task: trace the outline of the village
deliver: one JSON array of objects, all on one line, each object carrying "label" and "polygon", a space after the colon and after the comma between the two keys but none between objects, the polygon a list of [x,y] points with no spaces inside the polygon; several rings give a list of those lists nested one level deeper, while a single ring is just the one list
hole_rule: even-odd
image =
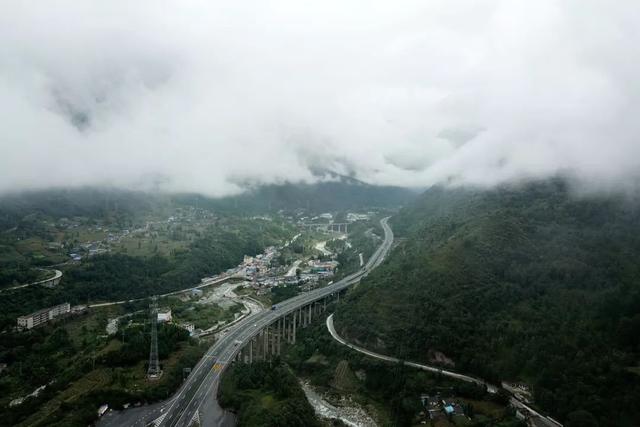
[{"label": "village", "polygon": [[[300,230],[293,238],[279,246],[268,246],[262,254],[245,255],[243,261],[237,266],[217,275],[202,278],[201,283],[189,288],[157,296],[161,305],[157,318],[159,322],[172,322],[185,328],[194,336],[211,333],[230,321],[236,321],[258,310],[265,309],[278,300],[330,284],[339,264],[336,260],[336,254],[327,248],[327,243],[334,240],[346,240],[347,224],[366,219],[370,214],[347,213],[345,223],[334,228],[333,214],[326,213],[313,217],[306,217],[301,211],[294,216],[286,217],[287,221],[296,225]],[[209,212],[192,208],[176,210],[171,217],[147,222],[136,229],[116,229],[97,224],[89,226],[78,219],[62,219],[54,226],[63,231],[64,244],[50,241],[51,249],[68,250],[69,262],[78,263],[84,258],[111,252],[138,252],[142,255],[179,249],[184,240],[188,240],[190,234],[197,234],[199,230],[219,220]],[[29,329],[51,322],[55,319],[86,313],[87,310],[145,300],[141,298],[132,300],[71,306],[68,302],[21,316],[16,320],[18,329]],[[109,319],[106,329],[111,336],[118,328],[118,321],[131,317],[133,313],[125,313]],[[50,287],[56,286],[60,282],[62,274],[58,270],[54,281]],[[212,315],[205,309],[217,306],[218,315]],[[214,324],[206,326],[202,323],[213,318],[219,319]],[[195,318],[201,327],[189,320]],[[256,220],[271,220],[271,218],[256,218]],[[224,311],[231,311],[232,319]]]},{"label": "village", "polygon": [[[227,327],[253,313],[271,308],[278,301],[274,294],[283,291],[287,295],[305,292],[330,283],[332,278],[336,274],[339,265],[332,253],[325,249],[315,251],[313,255],[301,256],[288,265],[278,264],[279,255],[298,239],[303,237],[299,234],[281,247],[269,246],[263,253],[255,255],[245,255],[241,264],[218,275],[203,278],[198,286],[182,292],[164,296],[160,300],[160,306],[157,313],[158,322],[171,322],[187,330],[192,336],[201,337],[224,331]],[[111,326],[109,331],[114,331],[117,327]],[[210,315],[216,311],[218,315]]]},{"label": "village", "polygon": [[[125,341],[126,336],[149,323],[149,301],[155,308],[152,312],[155,322],[186,330],[189,336],[196,339],[219,339],[227,333],[234,324],[255,313],[275,308],[281,300],[330,284],[339,278],[340,270],[336,249],[350,247],[346,232],[349,224],[367,217],[367,214],[351,214],[340,229],[331,226],[334,222],[329,213],[310,218],[298,217],[296,223],[300,232],[279,246],[268,246],[259,254],[245,255],[238,265],[218,274],[203,278],[194,286],[154,297],[134,300],[74,306],[67,303],[39,310],[29,315],[21,316],[17,321],[19,329],[30,329],[59,319],[70,318],[105,309],[115,315],[107,318],[103,331],[105,339]],[[473,408],[476,403],[459,397],[449,390],[420,395],[423,409],[418,413],[419,423],[438,427],[468,425],[471,420],[482,419],[488,408]],[[336,407],[323,399],[311,385],[305,385],[305,392],[316,410],[346,421],[352,420],[359,425],[376,425],[358,405],[340,405]],[[123,234],[121,238],[132,233],[143,234],[158,228],[158,224],[147,224],[146,228]],[[508,385],[526,398],[528,394],[525,384]],[[10,406],[20,405],[28,395],[11,400]],[[133,311],[125,309],[133,302],[140,302]],[[526,417],[529,425],[535,426],[535,419]],[[167,224],[174,222],[176,218],[169,218]],[[35,397],[43,388],[33,391]],[[489,412],[498,410],[489,405]]]}]

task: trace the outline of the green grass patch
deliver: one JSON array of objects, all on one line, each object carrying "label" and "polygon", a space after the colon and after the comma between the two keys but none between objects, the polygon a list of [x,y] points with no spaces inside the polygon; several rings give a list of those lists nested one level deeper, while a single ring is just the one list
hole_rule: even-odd
[{"label": "green grass patch", "polygon": [[193,323],[196,328],[203,329],[209,328],[220,322],[227,322],[235,319],[235,313],[241,312],[242,306],[235,303],[226,309],[216,304],[201,304],[193,302],[188,303],[184,302],[177,298],[170,298],[168,304],[172,310],[172,316],[175,322],[180,322]]},{"label": "green grass patch", "polygon": [[628,371],[635,374],[640,376],[640,366],[635,366],[637,367],[628,367],[627,370]]}]

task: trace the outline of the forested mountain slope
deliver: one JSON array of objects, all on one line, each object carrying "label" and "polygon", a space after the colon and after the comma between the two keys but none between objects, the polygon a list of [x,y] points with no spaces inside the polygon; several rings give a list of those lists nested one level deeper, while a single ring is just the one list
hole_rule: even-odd
[{"label": "forested mountain slope", "polygon": [[333,180],[311,184],[297,183],[288,183],[256,186],[239,195],[216,199],[208,198],[198,195],[183,195],[175,196],[175,201],[193,205],[212,208],[221,212],[238,213],[256,213],[271,212],[280,210],[291,211],[298,209],[305,209],[312,212],[327,212],[339,210],[360,210],[373,207],[386,208],[393,208],[406,203],[414,199],[418,193],[412,190],[398,187],[370,185],[358,180],[342,176],[335,176]]},{"label": "forested mountain slope", "polygon": [[337,325],[342,334],[380,351],[413,360],[428,361],[452,359],[456,370],[475,374],[495,382],[502,380],[523,381],[532,385],[537,405],[561,419],[580,408],[589,411],[602,426],[638,426],[640,420],[640,207],[629,200],[572,197],[562,181],[552,181],[515,188],[503,188],[487,191],[430,189],[417,202],[401,211],[392,221],[397,236],[406,238],[394,251],[388,260],[352,293],[336,314]]},{"label": "forested mountain slope", "polygon": [[390,186],[373,186],[349,177],[335,176],[333,180],[310,184],[298,183],[286,183],[248,187],[243,194],[218,198],[186,193],[176,194],[124,190],[115,188],[86,187],[70,189],[57,189],[32,191],[0,195],[0,232],[16,227],[23,229],[27,233],[37,231],[38,225],[34,217],[58,219],[64,217],[84,216],[103,219],[113,222],[121,221],[143,213],[164,211],[176,206],[194,206],[227,214],[252,215],[273,212],[280,210],[291,211],[301,208],[313,212],[325,212],[347,210],[360,210],[374,207],[393,208],[413,200],[418,193],[413,190]]}]

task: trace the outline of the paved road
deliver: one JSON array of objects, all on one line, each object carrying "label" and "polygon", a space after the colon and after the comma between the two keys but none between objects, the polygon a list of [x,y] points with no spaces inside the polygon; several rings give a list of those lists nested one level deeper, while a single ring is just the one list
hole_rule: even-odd
[{"label": "paved road", "polygon": [[[489,393],[497,393],[498,387],[490,384],[481,379],[442,369],[435,366],[426,365],[408,361],[402,361],[406,366],[410,366],[419,369],[441,374],[448,377],[485,386],[486,386]],[[397,358],[380,354],[348,342],[344,339],[336,332],[333,321],[333,313],[326,320],[326,325],[328,330],[333,338],[340,343],[354,350],[374,358],[395,363],[402,362]],[[562,424],[550,418],[543,415],[514,397],[510,397],[510,403],[515,407],[527,411],[532,415],[538,417],[543,424],[550,427],[562,427]]]},{"label": "paved road", "polygon": [[362,269],[331,285],[302,294],[278,304],[277,310],[270,310],[254,314],[237,323],[208,350],[178,391],[171,399],[156,406],[154,410],[143,412],[135,423],[131,423],[129,417],[124,417],[127,411],[122,412],[123,417],[109,416],[109,424],[100,423],[101,426],[134,426],[147,425],[152,422],[157,426],[177,426],[188,427],[194,419],[199,419],[203,427],[226,425],[228,419],[217,405],[216,392],[222,372],[234,359],[239,350],[264,328],[284,316],[303,306],[342,290],[359,281],[382,262],[393,242],[393,234],[387,223],[388,218],[384,218],[381,223],[385,233],[385,239]]},{"label": "paved road", "polygon": [[[190,291],[193,289],[199,289],[223,282],[233,278],[233,276],[228,275],[212,279],[207,279],[204,283],[186,288],[174,291],[159,295],[156,297],[164,297],[176,295]],[[109,306],[135,302],[145,300],[147,300],[151,297],[145,297],[133,299],[108,302],[100,303],[96,303],[88,305],[89,308],[93,308]]]},{"label": "paved road", "polygon": [[[59,281],[63,275],[62,271],[55,269],[51,271],[53,271],[54,275],[46,279],[40,280],[35,282],[11,287],[0,290],[0,293],[7,291],[19,289],[44,284],[48,282]],[[47,270],[46,268],[42,270]]]}]

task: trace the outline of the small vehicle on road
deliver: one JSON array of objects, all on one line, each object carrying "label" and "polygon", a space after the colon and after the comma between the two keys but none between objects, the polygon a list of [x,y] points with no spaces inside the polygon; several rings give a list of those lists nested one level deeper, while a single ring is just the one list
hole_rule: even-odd
[{"label": "small vehicle on road", "polygon": [[271,310],[273,311],[277,309],[277,305],[272,305]]}]

